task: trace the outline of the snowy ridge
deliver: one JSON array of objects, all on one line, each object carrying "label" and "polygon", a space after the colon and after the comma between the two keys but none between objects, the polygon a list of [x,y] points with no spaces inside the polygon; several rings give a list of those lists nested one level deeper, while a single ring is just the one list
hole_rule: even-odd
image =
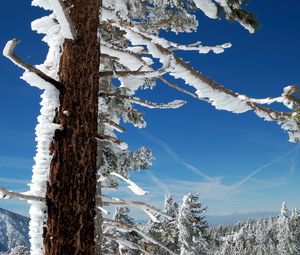
[{"label": "snowy ridge", "polygon": [[25,217],[6,210],[0,208],[0,253],[2,252],[6,252],[13,249],[14,248],[21,245],[28,249],[29,249],[30,243],[29,245],[28,228],[29,219]]}]

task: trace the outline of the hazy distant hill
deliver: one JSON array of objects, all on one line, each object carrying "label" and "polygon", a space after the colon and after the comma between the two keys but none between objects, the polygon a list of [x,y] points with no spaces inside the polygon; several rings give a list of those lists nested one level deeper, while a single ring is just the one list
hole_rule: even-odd
[{"label": "hazy distant hill", "polygon": [[267,218],[265,217],[275,216],[279,215],[279,212],[275,212],[271,211],[269,212],[265,211],[267,212],[261,212],[245,213],[241,213],[229,215],[219,216],[212,216],[210,215],[206,216],[206,220],[208,221],[210,227],[213,227],[219,225],[228,225],[236,223],[239,221],[245,221],[250,219]]},{"label": "hazy distant hill", "polygon": [[2,251],[3,252],[10,250],[15,247],[19,245],[21,245],[29,249],[29,243],[28,228],[29,220],[28,218],[9,211],[0,208],[0,255]]}]

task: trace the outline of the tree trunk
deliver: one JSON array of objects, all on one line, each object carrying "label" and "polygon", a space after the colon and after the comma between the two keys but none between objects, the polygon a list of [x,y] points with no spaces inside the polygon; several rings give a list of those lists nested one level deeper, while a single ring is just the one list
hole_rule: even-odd
[{"label": "tree trunk", "polygon": [[48,210],[48,221],[44,233],[45,251],[46,255],[95,255],[95,243],[94,239],[95,227],[94,221],[95,213],[96,180],[97,164],[97,142],[95,138],[97,130],[99,79],[100,47],[97,32],[99,28],[99,10],[101,0],[67,0],[63,2],[70,8],[70,16],[76,30],[77,36],[76,40],[65,40],[62,51],[59,74],[60,80],[64,87],[60,94],[60,107],[54,120],[61,125],[62,129],[56,131],[51,150],[53,157],[50,168],[50,175],[46,193],[46,199]]}]

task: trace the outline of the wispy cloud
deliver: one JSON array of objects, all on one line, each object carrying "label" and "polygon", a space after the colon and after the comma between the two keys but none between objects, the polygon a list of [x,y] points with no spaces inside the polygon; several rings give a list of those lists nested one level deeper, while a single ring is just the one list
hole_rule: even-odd
[{"label": "wispy cloud", "polygon": [[295,151],[295,148],[293,148],[293,149],[282,155],[274,159],[260,167],[252,171],[249,175],[245,177],[240,181],[237,183],[232,186],[236,188],[237,188],[247,182],[250,178],[254,176],[265,169],[275,164],[284,158],[291,154]]},{"label": "wispy cloud", "polygon": [[290,175],[293,176],[295,172],[297,164],[299,157],[299,150],[300,146],[299,143],[296,147],[294,156],[291,158],[291,162]]},{"label": "wispy cloud", "polygon": [[[153,136],[146,132],[142,132],[143,135],[166,152],[170,157],[182,165],[186,168],[204,179],[205,180],[192,181],[173,180],[169,178],[166,181],[168,188],[173,194],[176,193],[183,195],[189,192],[196,192],[200,193],[202,198],[207,199],[211,199],[221,201],[227,200],[234,197],[239,193],[252,190],[251,191],[264,189],[287,184],[286,176],[279,176],[278,178],[271,180],[260,180],[252,178],[256,175],[294,153],[292,167],[294,169],[297,161],[295,151],[298,153],[298,147],[295,147],[291,150],[271,160],[262,166],[253,170],[239,181],[232,184],[224,184],[225,177],[216,177],[207,175],[206,173],[190,163],[185,161],[167,144],[163,141]],[[162,186],[157,182],[156,183],[158,187]]]},{"label": "wispy cloud", "polygon": [[157,187],[161,189],[165,194],[169,194],[170,192],[170,190],[168,186],[162,181],[158,178],[150,171],[146,171],[147,176],[151,179],[153,183],[157,185]]},{"label": "wispy cloud", "polygon": [[10,184],[27,184],[31,181],[25,179],[21,179],[5,178],[1,178],[0,176],[0,183],[3,184],[1,183]]},{"label": "wispy cloud", "polygon": [[155,144],[162,148],[168,155],[176,161],[181,164],[194,173],[202,177],[206,180],[209,181],[213,181],[213,178],[209,176],[199,169],[191,164],[183,160],[168,144],[157,138],[144,131],[140,132],[147,138]]},{"label": "wispy cloud", "polygon": [[32,159],[17,157],[8,156],[0,155],[0,168],[9,168],[22,169],[26,169],[31,168],[33,163],[33,159]]}]

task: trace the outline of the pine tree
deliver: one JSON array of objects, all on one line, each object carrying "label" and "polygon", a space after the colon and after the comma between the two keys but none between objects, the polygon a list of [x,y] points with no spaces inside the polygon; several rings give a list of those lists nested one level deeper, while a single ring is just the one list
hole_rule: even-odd
[{"label": "pine tree", "polygon": [[292,239],[291,236],[290,223],[289,212],[285,202],[283,202],[280,215],[278,218],[277,226],[278,230],[277,239],[278,239],[278,243],[277,247],[279,255],[280,254],[293,254],[291,248]]},{"label": "pine tree", "polygon": [[9,254],[10,255],[29,255],[29,253],[24,246],[18,246],[14,248],[14,250],[13,248]]},{"label": "pine tree", "polygon": [[[95,214],[97,226],[101,226],[102,216],[98,208],[103,206],[101,186],[118,186],[117,176],[127,181],[130,188],[140,194],[145,194],[128,180],[128,168],[139,170],[147,168],[152,158],[150,151],[146,149],[138,150],[136,154],[127,151],[127,145],[116,137],[115,131],[124,132],[124,128],[120,124],[120,118],[140,128],[146,125],[143,114],[134,108],[134,104],[152,108],[177,108],[183,105],[184,101],[176,100],[168,104],[151,102],[133,96],[137,90],[153,88],[158,81],[193,97],[210,103],[218,109],[239,113],[252,110],[263,119],[276,122],[289,133],[290,141],[300,141],[299,122],[299,100],[296,96],[298,91],[294,86],[286,87],[281,97],[260,100],[250,98],[227,89],[197,71],[176,55],[177,51],[183,50],[204,53],[211,51],[217,53],[222,52],[231,45],[227,44],[210,47],[204,46],[199,42],[188,45],[183,45],[160,38],[160,30],[180,32],[191,32],[196,30],[198,23],[196,11],[201,11],[209,18],[215,19],[223,17],[229,20],[235,20],[251,32],[257,27],[256,18],[243,8],[245,1],[201,0],[90,0],[86,1],[72,0],[33,0],[32,4],[51,11],[50,15],[32,22],[33,29],[46,35],[43,40],[49,45],[49,52],[44,64],[37,66],[29,65],[15,55],[16,40],[8,41],[3,54],[25,70],[22,78],[32,85],[44,90],[41,103],[42,107],[37,128],[37,153],[30,190],[27,194],[31,204],[30,217],[31,254],[78,254],[93,255],[96,251],[101,255],[101,247],[95,248],[95,236],[101,242],[101,228],[95,229]],[[165,75],[167,73],[177,79],[179,78],[196,89],[196,93],[189,91],[171,82]],[[281,102],[291,110],[281,112],[267,108],[261,105]],[[193,241],[204,247],[203,238],[196,235]]]},{"label": "pine tree", "polygon": [[195,255],[208,254],[208,244],[205,232],[208,226],[208,225],[203,214],[206,210],[199,201],[199,195],[189,193],[188,195],[184,196],[182,204],[179,211],[178,220],[180,251],[180,255]]},{"label": "pine tree", "polygon": [[291,254],[296,255],[296,254],[300,254],[300,216],[298,211],[295,207],[292,211],[292,214],[290,220],[291,241]]}]

